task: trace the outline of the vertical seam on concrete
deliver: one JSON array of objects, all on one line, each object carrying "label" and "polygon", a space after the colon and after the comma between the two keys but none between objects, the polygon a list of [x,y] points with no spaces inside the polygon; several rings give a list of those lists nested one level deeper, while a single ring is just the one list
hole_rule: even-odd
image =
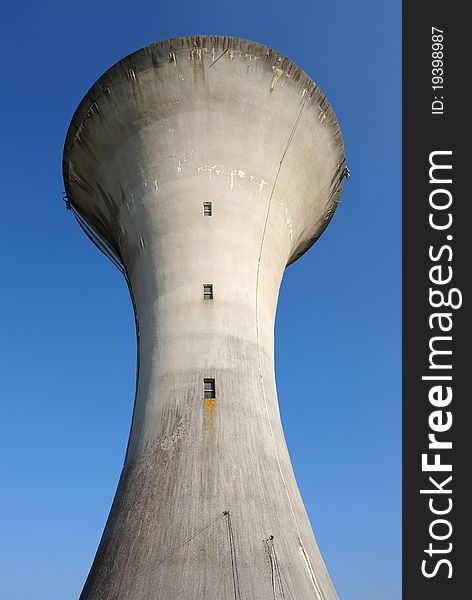
[{"label": "vertical seam on concrete", "polygon": [[258,311],[259,305],[258,301],[259,283],[260,267],[265,237],[270,210],[274,193],[285,157],[293,138],[306,102],[305,98],[299,112],[292,129],[281,158],[269,198],[264,225],[261,240],[256,277],[256,340],[260,372],[262,393],[270,431],[278,468],[287,497],[291,511],[292,516],[298,536],[300,537],[300,533],[297,521],[285,479],[282,471],[269,412],[268,407],[264,382],[262,363],[259,340],[259,322]]},{"label": "vertical seam on concrete", "polygon": [[[278,168],[269,198],[263,230],[261,240],[256,277],[256,338],[262,393],[271,436],[276,458],[277,466],[286,494],[290,508],[291,513],[299,541],[301,543],[301,533],[298,524],[286,481],[282,469],[279,458],[266,397],[259,340],[259,322],[258,311],[259,305],[258,300],[260,267],[266,231],[273,197],[281,170],[283,162],[296,132],[307,98],[305,97],[293,126],[280,160]],[[314,590],[319,600],[325,600],[318,581],[312,579]]]}]

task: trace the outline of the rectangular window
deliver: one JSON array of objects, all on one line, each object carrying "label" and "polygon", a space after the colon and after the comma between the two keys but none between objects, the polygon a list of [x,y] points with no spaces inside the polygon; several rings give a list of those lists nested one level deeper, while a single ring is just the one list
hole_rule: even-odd
[{"label": "rectangular window", "polygon": [[204,397],[207,398],[215,398],[215,379],[204,379]]},{"label": "rectangular window", "polygon": [[203,212],[204,216],[212,216],[212,203],[210,202],[204,202],[203,205]]},{"label": "rectangular window", "polygon": [[203,285],[204,299],[207,299],[205,300],[213,299],[213,285],[211,284],[205,284]]}]

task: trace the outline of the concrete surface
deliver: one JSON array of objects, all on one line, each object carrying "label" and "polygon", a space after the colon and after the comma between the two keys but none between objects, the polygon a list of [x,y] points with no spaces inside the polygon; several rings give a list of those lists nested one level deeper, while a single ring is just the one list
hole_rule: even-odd
[{"label": "concrete surface", "polygon": [[[318,87],[291,60],[256,42],[221,36],[194,36],[171,39],[145,47],[118,62],[91,88],[74,115],[65,143],[64,172],[67,194],[73,208],[103,240],[122,265],[130,287],[138,331],[138,373],[135,405],[127,455],[111,512],[80,600],[245,600],[304,599],[333,600],[337,597],[318,549],[295,480],[280,421],[274,373],[274,320],[282,271],[319,237],[335,210],[342,187],[344,164],[342,137],[334,113]],[[203,398],[203,379],[215,378],[216,398]],[[203,299],[203,284],[213,284],[214,300]],[[213,216],[203,216],[203,202],[212,202]]]}]

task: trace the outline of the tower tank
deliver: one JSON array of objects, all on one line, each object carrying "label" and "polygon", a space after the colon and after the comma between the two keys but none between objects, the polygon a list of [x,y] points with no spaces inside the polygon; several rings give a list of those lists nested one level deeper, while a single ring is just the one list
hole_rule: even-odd
[{"label": "tower tank", "polygon": [[90,89],[74,114],[66,139],[63,160],[67,203],[90,238],[112,259],[127,279],[134,308],[138,346],[136,395],[126,457],[111,511],[80,600],[335,600],[337,596],[321,556],[294,477],[280,419],[274,373],[274,319],[283,270],[307,250],[324,231],[339,201],[345,170],[343,142],[335,114],[317,85],[288,58],[261,44],[239,38],[207,35],[172,38],[147,46],[116,63]]}]

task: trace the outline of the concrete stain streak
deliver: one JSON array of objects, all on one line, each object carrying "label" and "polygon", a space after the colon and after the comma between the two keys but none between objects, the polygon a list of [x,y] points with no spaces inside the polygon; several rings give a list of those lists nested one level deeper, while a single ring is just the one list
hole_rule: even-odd
[{"label": "concrete stain streak", "polygon": [[203,398],[203,405],[205,412],[205,419],[206,429],[207,435],[211,435],[213,429],[214,421],[214,412],[216,404],[216,398]]},{"label": "concrete stain streak", "polygon": [[271,93],[273,91],[276,84],[282,75],[283,74],[283,70],[275,66],[272,66],[273,75],[270,84],[270,89]]}]

